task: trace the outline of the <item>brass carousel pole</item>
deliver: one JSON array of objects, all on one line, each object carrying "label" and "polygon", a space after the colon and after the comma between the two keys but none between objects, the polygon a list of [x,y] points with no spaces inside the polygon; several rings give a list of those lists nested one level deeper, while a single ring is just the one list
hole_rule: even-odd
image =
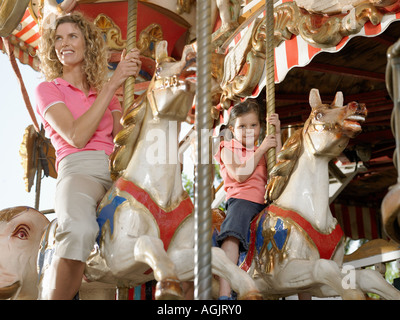
[{"label": "brass carousel pole", "polygon": [[395,139],[396,146],[393,158],[394,165],[397,170],[397,183],[390,187],[382,202],[381,207],[382,222],[384,227],[385,233],[393,240],[400,243],[400,39],[390,47],[387,52],[387,56],[388,60],[386,68],[386,84],[387,90],[393,101],[394,105],[391,118],[391,124],[393,135]]},{"label": "brass carousel pole", "polygon": [[[126,53],[136,47],[137,19],[137,14],[138,0],[128,0],[128,15],[127,32],[127,36]],[[125,111],[133,104],[134,100],[134,95],[135,77],[131,76],[125,81],[124,86],[124,98],[123,105]],[[128,300],[129,288],[125,287],[117,287],[116,298],[118,300]]]},{"label": "brass carousel pole", "polygon": [[[127,31],[127,35],[126,54],[131,50],[136,47],[137,20],[137,14],[138,0],[128,0],[128,18]],[[127,110],[133,103],[134,99],[134,95],[135,77],[131,76],[125,81],[124,88],[124,110]]]},{"label": "brass carousel pole", "polygon": [[392,113],[392,129],[396,142],[396,148],[394,156],[394,163],[398,173],[398,183],[400,183],[400,123],[400,39],[395,44],[390,47],[388,51],[388,66],[391,70],[390,74],[392,79],[387,79],[387,83],[392,86],[388,90],[391,94],[391,96],[394,103],[394,107]]},{"label": "brass carousel pole", "polygon": [[211,125],[211,21],[211,5],[210,0],[197,1],[196,15],[197,31],[197,77],[195,126],[197,135],[197,173],[195,181],[195,272],[195,300],[207,300],[211,299],[211,285],[212,281],[211,266],[211,205],[212,201],[211,196],[212,176],[211,153],[211,142],[209,132]]},{"label": "brass carousel pole", "polygon": [[[267,119],[270,114],[275,113],[275,72],[274,65],[275,61],[274,56],[274,0],[266,0],[266,18],[266,66],[265,64],[266,72],[266,97]],[[267,164],[268,174],[271,171],[275,164],[276,160],[276,152],[275,148],[270,148],[267,153]],[[267,124],[267,135],[275,134],[275,128],[273,125]]]}]

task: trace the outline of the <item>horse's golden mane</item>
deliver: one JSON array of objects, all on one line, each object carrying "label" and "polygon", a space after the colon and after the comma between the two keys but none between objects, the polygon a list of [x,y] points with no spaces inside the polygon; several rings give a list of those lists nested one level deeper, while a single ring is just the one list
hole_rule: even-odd
[{"label": "horse's golden mane", "polygon": [[139,135],[142,122],[144,118],[146,110],[147,100],[146,92],[136,99],[132,106],[125,111],[122,117],[121,122],[123,127],[114,139],[114,149],[110,157],[110,170],[111,178],[115,181],[123,172],[126,168],[131,158],[136,145],[137,139]]},{"label": "horse's golden mane", "polygon": [[278,198],[282,193],[286,186],[294,167],[297,162],[299,158],[302,144],[302,129],[299,129],[292,134],[292,135],[285,143],[278,155],[276,164],[273,168],[270,173],[270,179],[266,189],[266,199],[268,203],[270,203]]}]

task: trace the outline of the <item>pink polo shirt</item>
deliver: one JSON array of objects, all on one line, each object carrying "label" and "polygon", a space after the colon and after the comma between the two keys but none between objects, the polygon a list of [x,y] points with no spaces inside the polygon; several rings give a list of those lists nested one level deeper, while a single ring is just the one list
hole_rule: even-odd
[{"label": "pink polo shirt", "polygon": [[43,82],[36,87],[36,109],[41,119],[47,134],[50,138],[53,145],[56,151],[56,169],[61,159],[70,154],[81,151],[96,150],[104,150],[106,154],[110,155],[112,153],[114,146],[112,133],[113,129],[113,119],[112,112],[118,111],[122,112],[121,106],[117,98],[114,96],[103,117],[97,129],[85,147],[81,149],[76,148],[67,143],[49,124],[45,119],[44,115],[49,108],[60,102],[65,104],[71,112],[75,120],[86,112],[94,102],[97,97],[96,92],[91,89],[87,97],[81,90],[76,88],[62,78],[58,78],[50,82]]},{"label": "pink polo shirt", "polygon": [[244,147],[241,143],[234,139],[228,141],[221,141],[218,152],[217,152],[214,157],[220,164],[220,172],[224,182],[224,189],[226,192],[226,199],[235,198],[243,199],[262,204],[264,203],[265,188],[268,178],[268,173],[265,158],[262,157],[252,175],[245,181],[241,183],[230,177],[224,163],[221,158],[221,152],[222,148],[227,148],[237,155],[242,163],[244,162],[252,156],[257,148],[251,149]]}]

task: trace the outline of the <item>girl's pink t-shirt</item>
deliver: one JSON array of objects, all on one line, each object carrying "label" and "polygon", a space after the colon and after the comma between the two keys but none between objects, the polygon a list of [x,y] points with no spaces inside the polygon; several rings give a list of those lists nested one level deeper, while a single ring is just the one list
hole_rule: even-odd
[{"label": "girl's pink t-shirt", "polygon": [[262,157],[252,175],[245,181],[241,183],[230,177],[228,173],[225,165],[221,158],[221,152],[222,148],[227,148],[237,155],[242,163],[249,159],[257,149],[257,146],[253,149],[249,149],[243,146],[239,141],[233,139],[229,141],[222,141],[217,152],[214,157],[220,164],[220,172],[224,182],[224,189],[226,192],[226,199],[235,198],[243,199],[262,204],[264,203],[265,189],[268,178],[268,173],[265,158]]},{"label": "girl's pink t-shirt", "polygon": [[56,168],[58,168],[58,163],[66,156],[75,152],[92,150],[104,150],[108,156],[112,153],[114,146],[112,133],[113,129],[113,119],[112,112],[118,111],[122,112],[121,105],[116,97],[114,96],[103,117],[97,129],[85,147],[81,149],[76,148],[67,143],[49,124],[45,119],[44,115],[48,109],[58,103],[64,103],[72,113],[75,120],[88,110],[97,98],[96,92],[91,89],[87,97],[80,89],[76,88],[62,78],[58,78],[50,82],[43,82],[36,87],[36,109],[41,119],[47,134],[50,138],[53,145],[56,151]]}]

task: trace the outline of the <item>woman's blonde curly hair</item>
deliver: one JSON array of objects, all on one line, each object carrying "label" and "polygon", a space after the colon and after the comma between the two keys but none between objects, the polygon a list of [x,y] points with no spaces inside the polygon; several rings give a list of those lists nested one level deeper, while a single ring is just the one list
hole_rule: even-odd
[{"label": "woman's blonde curly hair", "polygon": [[85,41],[85,48],[83,70],[87,77],[87,81],[91,88],[99,92],[103,85],[107,80],[108,70],[108,54],[105,42],[101,32],[97,27],[80,13],[74,13],[62,16],[56,19],[55,23],[47,23],[43,29],[39,46],[39,55],[41,63],[41,70],[47,81],[51,81],[63,75],[63,66],[57,57],[55,50],[55,33],[58,26],[63,23],[72,23],[76,24],[83,34]]}]

